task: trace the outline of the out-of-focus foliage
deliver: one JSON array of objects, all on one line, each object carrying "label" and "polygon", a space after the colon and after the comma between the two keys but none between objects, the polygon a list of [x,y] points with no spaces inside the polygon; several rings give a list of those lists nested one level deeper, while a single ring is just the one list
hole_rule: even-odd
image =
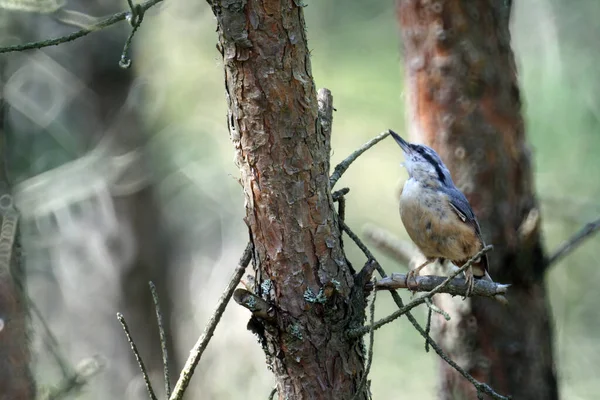
[{"label": "out-of-focus foliage", "polygon": [[4,8],[5,9],[22,11],[42,13],[51,13],[57,10],[63,6],[66,2],[66,0],[0,0],[0,9]]},{"label": "out-of-focus foliage", "polygon": [[[160,180],[159,189],[169,231],[175,238],[175,256],[169,284],[175,306],[170,326],[178,353],[185,358],[208,318],[244,246],[248,231],[243,221],[243,197],[226,126],[226,103],[220,54],[216,50],[215,20],[206,2],[187,0],[164,1],[149,11],[135,40],[137,51],[132,57],[137,76],[129,101],[143,104],[144,126],[150,138],[153,174]],[[515,2],[512,24],[512,38],[519,68],[527,131],[535,162],[535,180],[542,207],[544,236],[549,252],[587,221],[600,213],[600,78],[598,45],[600,4],[597,0],[532,0]],[[308,1],[305,10],[313,73],[318,87],[328,87],[334,95],[333,165],[370,138],[389,127],[401,132],[406,125],[401,54],[393,1],[351,2],[342,0]],[[551,270],[547,280],[555,319],[555,335],[561,394],[565,400],[591,399],[600,389],[595,368],[600,362],[600,320],[596,308],[600,295],[593,285],[597,274],[599,238],[593,239]],[[266,367],[262,350],[251,333],[246,330],[247,311],[231,303],[193,379],[191,398],[216,399],[265,399],[274,381]],[[395,399],[401,386],[402,397],[433,398],[436,389],[437,355],[424,353],[424,342],[405,319],[377,331],[371,378],[374,398]],[[358,231],[364,223],[376,223],[406,238],[397,210],[396,189],[406,173],[400,167],[401,155],[396,145],[385,141],[360,157],[337,185],[352,188],[347,198],[347,222]],[[25,166],[30,175],[65,161],[46,156]],[[388,296],[378,296],[377,316],[382,316],[394,308]],[[349,243],[345,246],[354,265],[361,265],[365,258]],[[381,256],[387,271],[402,271],[403,267]],[[118,62],[118,57],[106,54],[106,62]],[[77,143],[72,142],[74,156],[80,155]],[[40,141],[29,146],[45,146]]]}]

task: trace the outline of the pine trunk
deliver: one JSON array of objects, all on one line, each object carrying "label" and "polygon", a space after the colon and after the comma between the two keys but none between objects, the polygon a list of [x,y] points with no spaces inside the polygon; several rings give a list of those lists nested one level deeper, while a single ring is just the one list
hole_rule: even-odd
[{"label": "pine trunk", "polygon": [[279,399],[351,399],[363,372],[363,357],[359,343],[345,338],[353,280],[340,244],[340,235],[329,187],[329,165],[330,143],[329,132],[321,128],[318,112],[317,98],[311,71],[302,6],[299,1],[263,0],[211,1],[218,22],[219,48],[223,58],[229,115],[228,119],[230,134],[236,150],[236,162],[240,169],[246,204],[246,220],[254,246],[254,264],[257,270],[256,291],[273,306],[276,315],[274,323],[262,323],[259,334],[262,338],[268,364],[276,376]]},{"label": "pine trunk", "polygon": [[[544,280],[546,261],[539,230],[540,221],[532,174],[531,154],[526,142],[516,68],[509,34],[510,1],[471,1],[453,0],[440,1],[398,0],[397,13],[403,43],[411,138],[435,148],[450,169],[456,184],[466,194],[478,217],[487,243],[495,245],[490,255],[490,274],[495,281],[512,284],[507,295],[510,305],[506,307],[490,300],[478,298],[465,302],[440,295],[437,303],[453,317],[449,322],[437,317],[435,333],[440,344],[449,355],[477,379],[489,383],[497,392],[511,395],[516,399],[558,399],[558,392],[552,345],[552,323]],[[472,385],[442,361],[439,399],[476,399],[477,395]]]}]

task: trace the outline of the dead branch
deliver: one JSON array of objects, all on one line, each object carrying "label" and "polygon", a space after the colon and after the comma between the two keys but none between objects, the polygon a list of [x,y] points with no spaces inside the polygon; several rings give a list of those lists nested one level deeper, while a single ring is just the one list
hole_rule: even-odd
[{"label": "dead branch", "polygon": [[250,241],[244,251],[236,269],[225,290],[220,297],[218,304],[209,321],[203,333],[198,340],[191,351],[178,380],[169,399],[170,400],[181,400],[188,386],[195,369],[215,330],[225,309],[231,298],[236,287],[239,283],[247,267],[251,260],[253,251],[253,246]]},{"label": "dead branch", "polygon": [[262,298],[245,289],[239,288],[234,291],[233,296],[235,302],[251,311],[253,315],[266,321],[271,322],[275,320],[275,308]]},{"label": "dead branch", "polygon": [[432,299],[427,298],[425,302],[429,309],[429,312],[434,312],[441,315],[448,321],[451,319],[450,315],[446,312],[434,304],[431,300]]},{"label": "dead branch", "polygon": [[[382,290],[408,289],[414,292],[429,292],[442,285],[447,277],[428,275],[421,275],[416,277],[408,282],[406,282],[406,278],[407,274],[399,273],[392,273],[391,276],[378,280],[375,284],[375,290]],[[502,284],[481,279],[474,281],[472,296],[476,296],[489,297],[494,298],[495,296],[505,294],[510,285]],[[459,295],[465,296],[467,289],[466,279],[462,278],[454,278],[441,289],[438,293],[447,293],[454,296]]]},{"label": "dead branch", "polygon": [[428,297],[430,300],[436,293],[441,293],[454,278],[472,265],[475,260],[493,248],[491,245],[485,247],[462,266],[430,291],[423,296],[415,299],[400,309],[386,317],[379,320],[372,326],[366,326],[349,331],[348,334],[351,337],[358,337],[368,333],[370,329],[378,329],[405,314],[415,307],[424,303]]},{"label": "dead branch", "polygon": [[[464,369],[454,362],[430,336],[421,326],[409,310],[405,314],[413,326],[419,333],[442,359],[472,384],[476,389],[478,393],[485,393],[497,400],[509,400],[510,397],[503,396],[494,391],[490,386],[477,380]],[[387,276],[385,271],[377,261],[374,256],[359,238],[352,231],[346,224],[342,222],[339,227],[346,232],[351,237],[355,243],[363,252],[367,258],[376,264],[376,268],[383,279]],[[402,310],[405,306],[399,294],[395,291],[391,291],[392,298],[399,309]]]},{"label": "dead branch", "polygon": [[157,320],[159,331],[159,335],[161,347],[162,356],[163,360],[163,367],[165,386],[165,392],[168,399],[171,394],[170,378],[169,367],[169,362],[168,349],[165,331],[164,327],[163,316],[161,312],[158,294],[154,283],[150,281],[149,284],[150,289],[154,304]]},{"label": "dead branch", "polygon": [[[119,22],[131,17],[131,11],[123,11],[112,15],[102,20],[96,24],[91,25],[73,33],[56,38],[41,41],[31,42],[23,44],[0,47],[0,54],[4,53],[24,51],[24,50],[39,49],[57,45],[75,40],[96,31],[104,29]],[[150,0],[137,6],[136,8],[138,15],[142,14],[150,8],[164,0]]]},{"label": "dead branch", "polygon": [[352,153],[345,159],[336,166],[333,173],[330,177],[330,187],[333,188],[337,182],[352,163],[360,156],[366,151],[385,138],[390,134],[386,131],[377,136],[366,143],[358,149]]},{"label": "dead branch", "polygon": [[144,363],[142,358],[132,337],[124,316],[120,313],[117,313],[117,318],[121,324],[131,348],[132,351],[135,357],[143,377],[149,396],[151,400],[157,400],[157,398],[152,387],[147,370]]},{"label": "dead branch", "polygon": [[573,251],[587,239],[591,237],[600,230],[600,217],[594,221],[588,223],[579,231],[569,239],[562,244],[553,254],[553,255],[549,257],[547,265],[550,266]]}]

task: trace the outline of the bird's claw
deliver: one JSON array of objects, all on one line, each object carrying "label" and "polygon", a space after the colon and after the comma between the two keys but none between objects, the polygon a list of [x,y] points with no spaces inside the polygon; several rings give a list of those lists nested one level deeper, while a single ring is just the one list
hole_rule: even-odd
[{"label": "bird's claw", "polygon": [[474,276],[471,271],[471,273],[467,273],[465,274],[466,282],[466,288],[465,295],[463,298],[463,300],[471,296],[473,292],[475,282],[474,281]]},{"label": "bird's claw", "polygon": [[414,269],[407,272],[405,279],[405,284],[407,289],[411,289],[409,287],[409,281],[412,280],[410,279],[415,280],[419,272]]}]

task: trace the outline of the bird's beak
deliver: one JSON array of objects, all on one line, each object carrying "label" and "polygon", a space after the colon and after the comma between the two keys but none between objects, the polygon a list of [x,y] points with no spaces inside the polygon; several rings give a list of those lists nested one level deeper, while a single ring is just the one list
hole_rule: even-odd
[{"label": "bird's beak", "polygon": [[412,151],[412,147],[411,149],[410,143],[407,142],[401,137],[396,133],[390,129],[389,128],[389,132],[395,140],[405,153],[411,153]]}]

